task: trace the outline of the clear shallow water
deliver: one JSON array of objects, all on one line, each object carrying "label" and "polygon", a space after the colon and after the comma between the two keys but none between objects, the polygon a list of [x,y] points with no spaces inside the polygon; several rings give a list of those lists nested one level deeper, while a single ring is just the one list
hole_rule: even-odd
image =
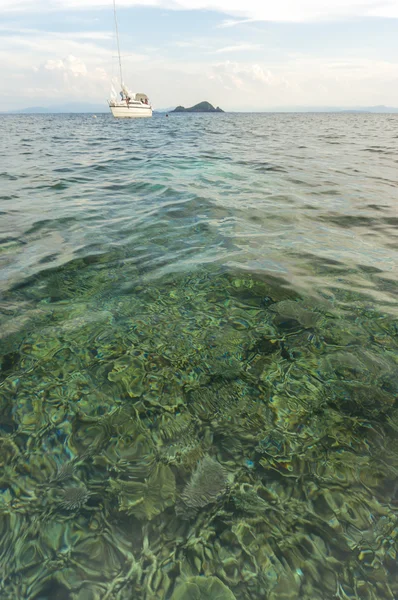
[{"label": "clear shallow water", "polygon": [[398,370],[397,285],[398,117],[386,115],[226,115],[157,117],[148,122],[118,122],[102,116],[6,116],[1,118],[0,215],[0,448],[1,598],[145,598],[271,598],[397,598],[396,574],[398,489],[397,484]]}]

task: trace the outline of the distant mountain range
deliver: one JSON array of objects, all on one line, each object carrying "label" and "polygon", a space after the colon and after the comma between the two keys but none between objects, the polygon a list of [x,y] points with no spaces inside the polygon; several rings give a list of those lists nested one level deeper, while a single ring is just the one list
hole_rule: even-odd
[{"label": "distant mountain range", "polygon": [[363,112],[368,113],[398,113],[398,108],[385,106],[383,104],[379,106],[370,107],[366,108],[343,109],[342,108],[340,112],[349,113],[359,113]]},{"label": "distant mountain range", "polygon": [[47,107],[38,106],[28,107],[27,108],[10,111],[3,111],[9,114],[47,114],[70,113],[106,113],[110,111],[105,103],[100,104],[80,103],[67,103],[63,104],[58,104]]},{"label": "distant mountain range", "polygon": [[398,108],[381,105],[365,107],[358,106],[354,107],[288,107],[268,109],[266,112],[300,112],[341,113],[383,113],[387,114],[394,113],[398,113]]},{"label": "distant mountain range", "polygon": [[[46,107],[36,106],[10,111],[4,111],[0,114],[48,114],[71,113],[108,113],[109,110],[105,103],[98,104],[82,103],[66,103]],[[262,110],[258,110],[249,109],[246,111],[236,111],[239,112],[296,112],[305,113],[305,112],[328,113],[398,113],[398,108],[381,105],[380,106],[362,107],[282,107],[274,107]],[[223,112],[221,109],[213,107],[210,103],[203,102],[189,108],[185,108],[179,105],[177,108],[155,109],[154,113],[170,113],[174,112],[178,113],[189,112]]]}]

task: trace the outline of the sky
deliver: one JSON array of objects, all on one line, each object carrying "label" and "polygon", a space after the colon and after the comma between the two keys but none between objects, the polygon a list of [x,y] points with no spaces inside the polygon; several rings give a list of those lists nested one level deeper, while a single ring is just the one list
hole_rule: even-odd
[{"label": "sky", "polygon": [[[295,107],[350,107],[379,105],[398,106],[398,0],[238,0],[117,0],[117,6],[124,81],[131,90],[147,93],[155,108],[169,108],[180,104],[187,106],[206,100],[227,110],[268,110]],[[119,87],[112,0],[0,0],[0,111],[36,106],[52,106],[82,101],[106,106],[112,82]]]}]

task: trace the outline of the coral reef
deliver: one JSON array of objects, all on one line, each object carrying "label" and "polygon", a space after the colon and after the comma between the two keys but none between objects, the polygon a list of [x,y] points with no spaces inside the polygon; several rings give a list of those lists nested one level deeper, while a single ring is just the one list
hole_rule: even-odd
[{"label": "coral reef", "polygon": [[347,293],[316,300],[299,296],[276,279],[208,267],[188,275],[165,273],[157,279],[141,268],[111,254],[90,263],[80,259],[37,277],[27,286],[12,290],[0,305],[0,461],[1,599],[63,600],[181,600],[186,598],[230,600],[335,599],[393,600],[398,597],[396,562],[398,550],[398,384],[398,329],[394,319]]},{"label": "coral reef", "polygon": [[216,461],[208,456],[200,460],[189,482],[185,487],[181,494],[181,499],[186,506],[196,511],[215,501],[226,492],[228,479],[226,470]]},{"label": "coral reef", "polygon": [[61,492],[59,503],[60,507],[70,511],[72,510],[79,509],[86,503],[90,495],[87,489],[83,484],[79,486],[71,486],[64,488]]}]

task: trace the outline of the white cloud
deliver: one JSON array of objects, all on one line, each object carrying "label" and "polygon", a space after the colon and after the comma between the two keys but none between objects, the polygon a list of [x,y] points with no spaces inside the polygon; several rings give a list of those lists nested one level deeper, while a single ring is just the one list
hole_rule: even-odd
[{"label": "white cloud", "polygon": [[[198,10],[202,9],[218,11],[228,15],[243,19],[286,22],[297,22],[320,21],[347,19],[355,17],[375,17],[398,18],[398,0],[277,0],[250,0],[244,3],[240,0],[118,0],[118,6],[152,6],[171,9]],[[46,11],[65,9],[79,9],[109,6],[109,0],[49,0],[45,4]],[[2,9],[9,11],[27,10],[38,11],[38,0],[2,0]],[[226,23],[230,25],[238,21],[230,21]]]},{"label": "white cloud", "polygon": [[83,76],[87,75],[87,68],[85,64],[78,58],[70,54],[66,59],[62,60],[47,60],[43,68],[49,71],[58,70],[73,76],[76,77]]},{"label": "white cloud", "polygon": [[[69,32],[40,31],[32,28],[7,28],[3,24],[0,28],[0,41],[0,80],[4,83],[0,95],[0,111],[12,108],[21,108],[34,105],[48,105],[56,102],[77,101],[83,99],[88,102],[102,103],[108,97],[112,78],[117,73],[117,66],[113,54],[111,41],[113,37],[112,31],[91,31]],[[127,81],[131,73],[135,73],[137,64],[147,65],[148,55],[127,52],[123,57],[124,69]],[[131,85],[136,82],[132,78]],[[20,92],[15,95],[16,88]]]},{"label": "white cloud", "polygon": [[[217,36],[213,28],[212,33],[195,31],[196,38],[184,29],[179,40],[159,41],[159,49],[140,46],[141,54],[127,53],[135,45],[128,42],[129,33],[124,33],[123,67],[125,80],[130,87],[148,92],[156,106],[189,105],[205,99],[226,109],[263,109],[269,107],[295,105],[345,105],[396,104],[398,95],[398,60],[390,50],[379,52],[371,47],[372,40],[364,37],[362,46],[342,48],[337,39],[327,58],[325,45],[318,53],[319,41],[315,41],[313,55],[287,54],[288,48],[263,49],[267,44],[260,34],[245,41],[242,32],[232,31]],[[0,52],[0,79],[4,83],[0,98],[0,109],[23,107],[36,104],[49,105],[55,100],[74,101],[83,96],[89,102],[105,102],[113,75],[118,72],[111,41],[113,37],[111,21],[107,31],[84,31],[88,26],[81,23],[83,32],[45,32],[34,29],[17,28],[17,18],[13,19],[12,29],[0,24]],[[250,1],[246,3],[230,0],[147,0],[146,4],[188,9],[212,7],[224,12],[230,18],[227,24],[256,19],[310,21],[369,15],[398,16],[398,1],[340,0],[278,0]],[[76,17],[80,18],[78,8],[102,5],[109,7],[109,0],[78,0],[53,0],[48,0],[46,11],[75,5]],[[117,0],[118,5],[138,4],[138,0]],[[28,11],[20,22],[29,27],[30,18]],[[45,0],[37,0],[36,13]],[[11,4],[22,7],[22,0],[16,0]],[[292,38],[287,45],[290,49],[297,40]],[[25,6],[33,7],[31,0],[24,0]],[[296,48],[307,47],[298,42]]]},{"label": "white cloud", "polygon": [[[207,100],[227,110],[259,110],[273,107],[304,106],[343,106],[387,104],[394,106],[398,91],[398,61],[368,60],[349,59],[341,57],[318,58],[301,54],[293,54],[283,63],[266,63],[262,61],[226,61],[210,63],[202,61],[172,61],[160,56],[152,61],[125,63],[125,81],[132,87],[141,89],[149,94],[156,108],[182,104],[188,107],[202,100]],[[80,54],[74,53],[75,61],[69,56],[46,58],[34,73],[32,68],[15,71],[13,66],[6,75],[3,70],[0,75],[3,81],[9,81],[9,92],[4,91],[0,109],[15,108],[15,89],[19,89],[18,106],[49,105],[59,102],[82,100],[104,104],[109,92],[112,72],[103,66],[96,67],[90,55],[85,55],[82,50]]]},{"label": "white cloud", "polygon": [[220,48],[214,51],[217,53],[230,53],[246,51],[254,51],[258,50],[262,48],[262,46],[258,44],[241,43],[239,44],[233,45],[221,48]]},{"label": "white cloud", "polygon": [[195,43],[194,42],[182,41],[177,41],[175,42],[174,42],[170,45],[172,46],[180,48],[190,48],[195,47]]},{"label": "white cloud", "polygon": [[[398,18],[398,0],[392,0],[286,0],[250,0],[244,3],[240,0],[179,0],[178,4],[186,9],[201,8],[216,9],[223,13],[247,19],[254,20],[299,22],[343,19],[355,17],[387,17]],[[96,0],[82,0],[91,2]]]},{"label": "white cloud", "polygon": [[281,91],[285,90],[290,86],[287,80],[282,74],[277,72],[277,70],[273,71],[258,64],[251,64],[227,61],[213,65],[209,78],[213,80],[217,80],[225,89],[233,89],[234,87],[241,90],[251,91],[258,98],[259,94],[263,95],[267,88],[279,89]]},{"label": "white cloud", "polygon": [[33,37],[47,37],[51,36],[57,39],[61,37],[67,38],[69,40],[78,40],[108,41],[113,39],[114,34],[112,30],[106,31],[79,31],[59,32],[43,31],[43,29],[23,28],[17,28],[1,25],[0,26],[0,34],[4,32],[8,36],[13,36],[17,35],[19,37],[25,35]]},{"label": "white cloud", "polygon": [[[74,100],[81,98],[82,94],[91,98],[106,98],[109,88],[112,59],[108,49],[100,46],[91,36],[69,34],[68,32],[59,33],[28,30],[16,32],[9,30],[7,36],[0,36],[0,78],[4,83],[0,96],[1,104],[0,109],[16,108],[38,104],[47,105],[55,101]],[[15,89],[19,89],[19,93],[15,97]]]},{"label": "white cloud", "polygon": [[251,23],[256,21],[256,19],[238,19],[240,20],[234,19],[227,19],[222,22],[222,23],[218,25],[218,28],[226,28],[244,24],[247,23]]},{"label": "white cloud", "polygon": [[84,97],[92,98],[100,94],[105,95],[108,91],[110,83],[110,75],[107,70],[101,67],[87,66],[82,59],[72,55],[69,55],[61,59],[49,59],[39,66],[32,69],[33,73],[24,75],[27,85],[31,84],[31,88],[30,96],[35,95],[39,98],[45,95],[47,104],[55,100],[79,100]]},{"label": "white cloud", "polygon": [[207,72],[208,79],[226,100],[218,102],[223,108],[228,97],[232,98],[235,105],[245,109],[259,109],[268,107],[309,106],[343,106],[388,104],[393,105],[398,89],[398,62],[357,60],[348,60],[344,58],[318,58],[302,55],[292,55],[287,62],[270,65],[258,63],[235,62],[227,61],[215,64]]}]

